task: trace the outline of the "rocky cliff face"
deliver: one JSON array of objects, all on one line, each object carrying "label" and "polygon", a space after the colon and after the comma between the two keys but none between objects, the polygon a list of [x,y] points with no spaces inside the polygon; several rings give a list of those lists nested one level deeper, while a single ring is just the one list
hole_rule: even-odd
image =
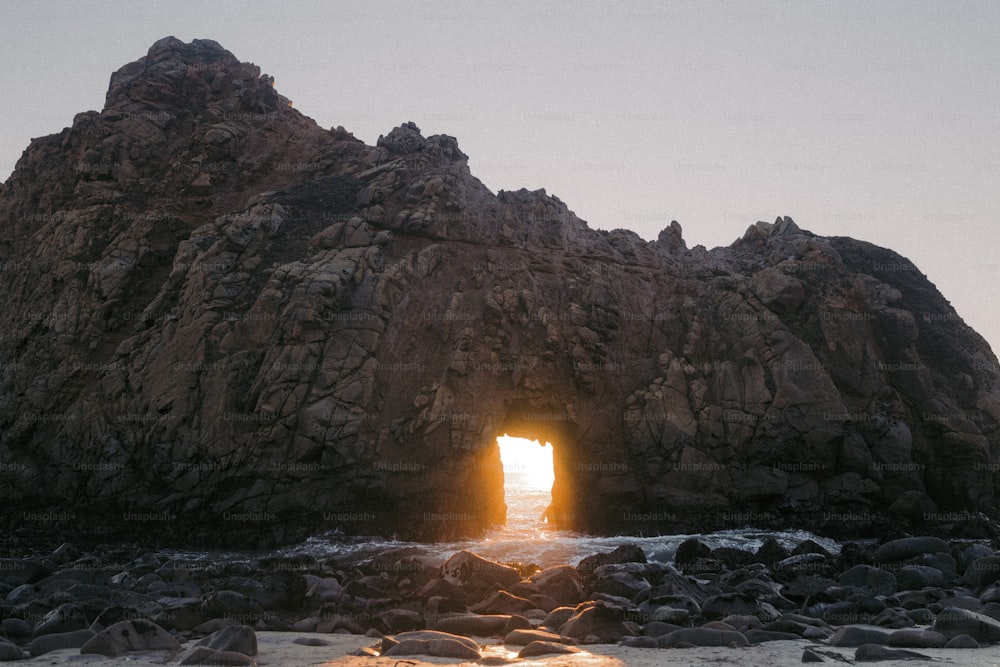
[{"label": "rocky cliff face", "polygon": [[0,192],[0,466],[6,529],[73,532],[109,537],[145,535],[164,541],[264,544],[298,539],[325,529],[432,539],[474,534],[504,520],[502,473],[495,437],[505,432],[554,442],[556,471],[552,517],[562,527],[595,532],[697,531],[728,526],[799,526],[835,535],[851,535],[911,524],[974,523],[999,512],[1000,388],[997,358],[915,266],[891,251],[853,239],[816,237],[785,217],[755,225],[727,249],[687,248],[675,222],[651,243],[626,230],[594,231],[545,190],[492,193],[471,174],[455,139],[402,124],[368,147],[342,129],[325,130],[290,107],[268,78],[212,41],[164,39],[112,76],[104,111],[79,114],[64,132],[33,141]]}]

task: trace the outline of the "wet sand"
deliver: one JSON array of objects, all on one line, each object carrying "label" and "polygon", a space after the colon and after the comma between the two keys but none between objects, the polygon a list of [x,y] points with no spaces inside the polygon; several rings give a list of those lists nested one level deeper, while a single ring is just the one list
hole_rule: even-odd
[{"label": "wet sand", "polygon": [[[355,650],[373,644],[376,640],[366,636],[285,632],[257,632],[259,652],[255,659],[257,667],[313,667],[317,666],[358,667],[419,667],[427,665],[517,665],[521,667],[675,667],[690,667],[700,665],[731,665],[735,667],[789,667],[802,664],[803,648],[810,648],[829,655],[837,654],[853,663],[855,648],[833,648],[805,640],[771,642],[746,648],[637,649],[608,644],[582,646],[579,654],[546,656],[522,660],[517,658],[517,647],[506,648],[494,642],[487,642],[483,659],[475,662],[425,656],[366,657],[347,655]],[[115,658],[81,655],[78,649],[65,649],[11,664],[65,666],[84,665],[88,667],[159,667],[176,663],[176,657],[161,651],[128,655]],[[976,650],[919,649],[918,652],[950,666],[961,667],[993,667],[1000,664],[1000,644]],[[911,667],[924,661],[891,660],[874,663],[886,667]],[[296,644],[292,641],[300,637],[327,641],[331,645],[316,647]],[[826,656],[826,664],[843,664],[838,660]]]}]

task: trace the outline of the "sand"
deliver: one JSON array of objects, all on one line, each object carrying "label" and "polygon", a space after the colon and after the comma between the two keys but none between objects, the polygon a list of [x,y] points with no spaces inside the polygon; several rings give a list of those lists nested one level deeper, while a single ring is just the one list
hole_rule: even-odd
[{"label": "sand", "polygon": [[[484,659],[476,662],[421,656],[375,658],[348,656],[355,649],[373,644],[375,640],[362,636],[296,633],[292,632],[258,632],[259,653],[255,663],[260,667],[336,666],[341,667],[420,667],[428,665],[491,665],[514,664],[520,667],[617,667],[621,666],[648,667],[693,667],[703,665],[731,665],[735,667],[788,667],[801,664],[803,648],[810,647],[829,654],[838,654],[853,661],[854,648],[832,648],[804,640],[771,642],[747,648],[640,649],[608,645],[585,646],[580,654],[517,660],[516,653],[494,643],[484,650]],[[23,665],[83,665],[89,667],[159,667],[175,663],[176,658],[161,651],[110,658],[82,655],[76,650],[66,649],[10,664]],[[950,666],[993,667],[1000,665],[1000,644],[977,650],[919,649],[921,653]],[[331,643],[324,647],[301,646],[292,642],[297,637],[320,638]],[[923,661],[886,661],[873,664],[889,667],[910,667]],[[825,665],[845,664],[828,657]]]}]

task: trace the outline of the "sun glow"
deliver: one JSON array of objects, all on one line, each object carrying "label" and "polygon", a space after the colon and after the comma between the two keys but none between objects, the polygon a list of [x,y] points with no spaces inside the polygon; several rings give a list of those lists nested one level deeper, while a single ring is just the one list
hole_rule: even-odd
[{"label": "sun glow", "polygon": [[[537,441],[503,435],[497,438],[501,459],[506,480],[515,481],[520,488],[550,492],[554,481],[553,460],[553,449],[550,443],[541,444]],[[507,482],[508,489],[512,486]]]}]

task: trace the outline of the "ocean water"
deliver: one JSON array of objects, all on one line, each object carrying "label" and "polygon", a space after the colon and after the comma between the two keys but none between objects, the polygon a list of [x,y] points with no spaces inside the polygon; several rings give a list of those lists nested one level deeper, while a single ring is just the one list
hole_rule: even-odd
[{"label": "ocean water", "polygon": [[770,536],[790,549],[809,538],[833,553],[839,553],[841,547],[836,541],[799,530],[770,531],[748,528],[728,530],[704,534],[684,534],[648,537],[622,536],[595,536],[555,529],[540,519],[551,498],[549,491],[533,487],[530,477],[507,471],[505,490],[508,507],[507,525],[491,532],[479,539],[434,543],[410,542],[379,537],[347,536],[333,532],[314,536],[300,544],[264,552],[201,552],[185,550],[171,550],[166,554],[183,560],[242,561],[251,562],[264,557],[306,555],[321,559],[332,559],[342,563],[362,564],[375,558],[397,553],[408,558],[420,558],[429,564],[446,559],[457,551],[468,549],[484,557],[504,562],[517,562],[545,567],[564,564],[576,565],[586,556],[611,550],[624,544],[636,544],[642,549],[649,561],[671,564],[678,545],[694,535],[713,548],[724,546],[755,550]]}]

